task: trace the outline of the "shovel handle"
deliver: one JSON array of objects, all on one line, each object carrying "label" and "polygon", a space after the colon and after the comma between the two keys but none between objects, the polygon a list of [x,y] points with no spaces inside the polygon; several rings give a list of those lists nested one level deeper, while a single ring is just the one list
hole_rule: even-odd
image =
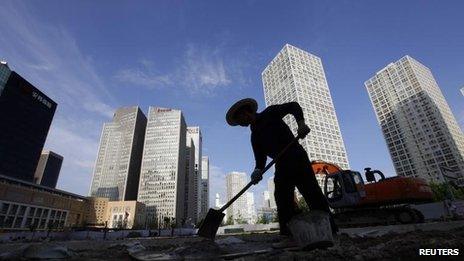
[{"label": "shovel handle", "polygon": [[[286,146],[273,160],[267,164],[265,168],[262,170],[262,174],[263,174],[273,166],[277,160],[279,160],[286,152],[290,147],[298,141],[300,137],[297,136],[287,145]],[[226,209],[234,202],[247,190],[253,185],[252,181],[250,181],[246,186],[229,201],[218,211],[222,212]]]}]

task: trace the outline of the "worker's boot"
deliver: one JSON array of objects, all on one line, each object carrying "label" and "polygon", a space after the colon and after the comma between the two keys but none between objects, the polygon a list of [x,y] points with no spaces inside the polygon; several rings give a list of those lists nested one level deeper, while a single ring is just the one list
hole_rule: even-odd
[{"label": "worker's boot", "polygon": [[299,246],[296,241],[294,241],[292,237],[288,236],[290,237],[284,237],[280,242],[274,243],[272,245],[273,248],[276,249],[295,248],[299,247]]}]

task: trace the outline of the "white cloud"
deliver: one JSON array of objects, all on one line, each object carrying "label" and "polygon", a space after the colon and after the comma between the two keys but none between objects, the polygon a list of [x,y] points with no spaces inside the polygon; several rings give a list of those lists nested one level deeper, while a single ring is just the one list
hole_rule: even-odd
[{"label": "white cloud", "polygon": [[173,84],[169,75],[158,75],[154,73],[147,72],[140,69],[123,69],[118,72],[115,76],[116,79],[122,82],[146,87],[149,89],[159,89],[167,86]]},{"label": "white cloud", "polygon": [[58,187],[68,191],[80,194],[87,194],[91,179],[93,165],[96,155],[102,122],[108,120],[112,115],[113,109],[110,104],[114,100],[93,65],[92,58],[84,54],[71,34],[58,25],[50,24],[41,21],[21,2],[7,2],[3,2],[0,11],[0,57],[7,59],[11,67],[51,98],[59,104],[44,148],[52,150],[64,157]]},{"label": "white cloud", "polygon": [[213,51],[207,48],[199,48],[193,45],[189,45],[185,54],[185,58],[183,62],[184,65],[180,73],[179,77],[185,87],[186,85],[190,91],[194,93],[212,94],[215,91],[221,88],[229,85],[232,81],[224,63],[224,59],[220,53],[216,51]]},{"label": "white cloud", "polygon": [[112,100],[111,96],[95,70],[91,58],[82,54],[74,38],[62,28],[39,22],[27,8],[18,3],[4,2],[0,11],[0,30],[2,34],[0,41],[0,55],[4,55],[12,68],[17,69],[20,74],[24,75],[58,103],[63,106],[71,106],[76,110],[80,110],[83,103],[85,104],[84,108],[91,112],[97,112],[104,116],[108,116],[107,110],[102,110],[103,107],[110,107],[105,100]]},{"label": "white cloud", "polygon": [[124,68],[116,72],[115,78],[121,82],[143,87],[150,89],[159,89],[168,87],[173,88],[180,88],[191,95],[206,95],[211,96],[229,87],[233,84],[240,86],[247,85],[250,81],[245,75],[244,70],[251,65],[244,61],[248,59],[247,55],[239,54],[235,56],[226,52],[226,48],[220,44],[214,48],[202,45],[188,44],[180,59],[172,59],[177,62],[165,66],[171,66],[175,69],[168,73],[160,73],[157,69],[154,62],[145,58],[140,60],[136,67]]}]

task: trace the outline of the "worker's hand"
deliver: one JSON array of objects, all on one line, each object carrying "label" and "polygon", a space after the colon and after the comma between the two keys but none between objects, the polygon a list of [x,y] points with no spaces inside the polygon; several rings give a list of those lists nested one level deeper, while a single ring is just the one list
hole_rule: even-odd
[{"label": "worker's hand", "polygon": [[262,180],[262,174],[263,174],[261,169],[255,169],[251,175],[251,178],[252,184],[256,185],[257,184]]},{"label": "worker's hand", "polygon": [[303,138],[305,138],[308,133],[309,135],[310,129],[305,123],[302,119],[301,121],[298,122],[298,127],[297,134],[298,132],[298,137],[302,139]]}]

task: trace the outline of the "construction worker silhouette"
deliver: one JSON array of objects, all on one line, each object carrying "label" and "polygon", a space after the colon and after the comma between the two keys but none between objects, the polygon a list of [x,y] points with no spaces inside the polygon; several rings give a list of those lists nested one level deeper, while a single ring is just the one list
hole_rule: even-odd
[{"label": "construction worker silhouette", "polygon": [[[239,125],[245,127],[250,126],[251,132],[251,141],[256,163],[255,169],[251,175],[251,179],[255,185],[262,179],[262,170],[265,166],[268,156],[274,158],[295,138],[288,125],[283,121],[283,117],[289,114],[293,115],[297,122],[298,126],[298,137],[305,137],[310,131],[309,127],[305,124],[301,107],[297,102],[293,102],[277,105],[270,106],[261,112],[257,114],[257,102],[251,98],[246,98],[235,103],[228,111],[226,116],[226,120],[229,125],[234,126]],[[288,236],[282,241],[272,246],[279,248],[290,247],[297,244],[292,239],[287,224],[295,214],[294,193],[296,187],[302,195],[311,210],[321,210],[329,213],[332,229],[332,233],[336,233],[338,229],[332,218],[327,201],[320,188],[317,182],[307,154],[303,147],[298,143],[294,143],[280,159],[275,163],[275,175],[274,177],[275,189],[274,197],[276,202],[281,235]]]}]

